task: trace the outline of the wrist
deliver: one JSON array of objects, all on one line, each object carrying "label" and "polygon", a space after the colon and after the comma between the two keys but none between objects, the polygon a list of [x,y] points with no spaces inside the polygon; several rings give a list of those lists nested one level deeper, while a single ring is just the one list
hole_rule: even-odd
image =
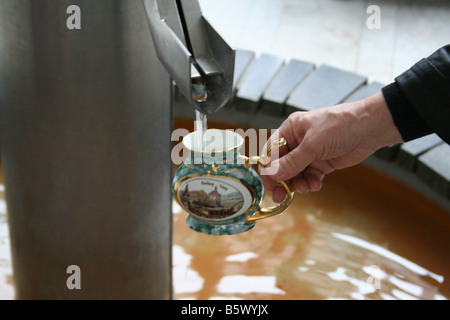
[{"label": "wrist", "polygon": [[382,92],[378,92],[377,93],[365,99],[361,100],[363,114],[364,114],[362,123],[365,128],[363,129],[373,149],[376,150],[380,148],[403,142],[403,139],[398,129],[395,124]]}]

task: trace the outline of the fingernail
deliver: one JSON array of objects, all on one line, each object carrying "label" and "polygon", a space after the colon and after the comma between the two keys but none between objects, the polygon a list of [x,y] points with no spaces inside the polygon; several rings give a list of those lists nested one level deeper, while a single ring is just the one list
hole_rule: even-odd
[{"label": "fingernail", "polygon": [[307,194],[309,191],[308,187],[304,186],[301,186],[298,190],[299,192],[303,194]]},{"label": "fingernail", "polygon": [[276,161],[271,162],[270,166],[261,168],[260,173],[262,175],[268,175],[272,176],[280,173],[281,169],[280,164],[278,160],[274,160]]}]

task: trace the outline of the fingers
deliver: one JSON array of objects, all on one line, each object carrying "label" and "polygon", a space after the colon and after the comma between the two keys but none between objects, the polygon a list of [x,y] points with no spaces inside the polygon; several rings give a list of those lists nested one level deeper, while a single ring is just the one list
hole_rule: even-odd
[{"label": "fingers", "polygon": [[301,112],[296,112],[289,116],[287,120],[283,122],[279,129],[270,137],[264,149],[278,139],[285,138],[287,142],[287,146],[280,149],[279,152],[271,156],[272,161],[271,165],[261,170],[261,175],[270,175],[273,180],[288,180],[296,176],[306,168],[311,162],[315,160],[315,155],[310,151],[315,149],[307,146],[311,141],[305,141],[305,132],[308,123],[305,119],[305,113]]},{"label": "fingers", "polygon": [[274,180],[283,181],[290,181],[293,189],[298,192],[303,193],[320,190],[322,186],[322,181],[326,175],[334,170],[328,161],[317,161],[317,142],[315,139],[316,135],[312,134],[307,135],[306,133],[312,122],[305,117],[305,113],[298,112],[291,115],[269,139],[264,148],[263,153],[264,155],[268,146],[278,139],[283,138],[287,139],[287,146],[280,149],[278,153],[279,157],[273,154],[271,156],[272,162],[269,166],[260,170],[261,175],[266,188],[272,192],[274,201],[281,202],[285,196],[285,191],[281,188],[277,187]]},{"label": "fingers", "polygon": [[[324,179],[325,175],[324,173],[317,169],[316,168],[308,167],[303,173],[301,177],[294,179],[294,184],[296,188],[297,189],[302,193],[306,193],[310,191],[319,191],[322,187],[322,180]],[[304,187],[307,186],[307,188]]]},{"label": "fingers", "polygon": [[[280,128],[273,133],[265,144],[261,152],[261,155],[267,155],[268,149],[268,147],[273,145],[275,141],[280,140],[278,139],[285,138],[287,142],[288,141],[289,141],[287,137],[286,139],[286,134],[282,135],[280,129],[282,128]],[[290,150],[288,145],[279,147],[280,146],[275,145],[275,147],[271,148],[271,152],[270,157],[271,161],[278,159],[282,156],[289,152],[289,150]]]},{"label": "fingers", "polygon": [[301,145],[285,154],[280,158],[272,161],[270,166],[261,169],[261,175],[270,175],[272,180],[288,180],[296,176],[315,160],[314,155],[303,150],[302,145]]},{"label": "fingers", "polygon": [[274,202],[281,203],[284,199],[286,195],[286,193],[284,189],[280,187],[276,187],[273,191],[272,194],[272,198]]},{"label": "fingers", "polygon": [[[318,174],[305,170],[305,172],[300,174],[296,177],[292,179],[290,185],[295,187],[290,189],[293,191],[298,192],[302,194],[306,194],[312,191],[319,191],[322,187],[322,181],[325,175],[323,174]],[[273,201],[279,203],[283,201],[286,195],[284,188],[278,187],[274,182],[273,184],[274,186],[272,190],[272,197]]]},{"label": "fingers", "polygon": [[273,191],[276,187],[276,185],[275,180],[271,179],[270,177],[265,175],[261,175],[261,178],[265,187],[267,191]]},{"label": "fingers", "polygon": [[[303,194],[307,194],[308,192],[321,190],[322,186],[322,182],[326,175],[334,171],[334,169],[328,161],[315,161],[309,166],[299,174],[290,180],[290,186],[292,191],[295,191]],[[282,202],[285,196],[285,192],[283,188],[277,187],[274,181],[269,177],[264,177],[263,180],[265,184],[269,186],[268,190],[273,190],[272,197],[275,202]]]},{"label": "fingers", "polygon": [[[309,178],[316,179],[311,176],[308,178],[305,177],[304,173],[298,174],[298,176],[291,180],[290,187],[291,191],[298,192],[302,194],[306,194],[310,191],[316,191],[320,190],[321,186],[321,181],[314,180],[314,182]],[[275,185],[275,186],[272,192],[272,197],[273,201],[279,203],[283,201],[286,195],[286,191],[282,188]]]},{"label": "fingers", "polygon": [[268,146],[278,139],[283,138],[287,140],[287,146],[282,148],[273,150],[271,157],[272,161],[273,160],[277,159],[290,151],[296,148],[301,140],[301,137],[298,137],[296,133],[296,127],[300,126],[299,121],[304,113],[305,112],[296,112],[290,115],[281,125],[269,138],[264,146],[261,154],[266,154]]}]

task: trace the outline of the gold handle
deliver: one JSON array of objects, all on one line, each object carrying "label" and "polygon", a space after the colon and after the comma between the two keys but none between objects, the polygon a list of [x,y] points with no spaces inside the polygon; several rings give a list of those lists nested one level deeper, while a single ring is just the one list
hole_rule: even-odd
[{"label": "gold handle", "polygon": [[294,196],[294,192],[291,192],[287,184],[283,181],[276,181],[276,184],[284,188],[286,192],[286,195],[283,201],[279,205],[266,208],[261,208],[257,211],[251,216],[246,218],[246,224],[253,223],[255,221],[271,217],[278,215],[282,213],[289,207],[293,200]]},{"label": "gold handle", "polygon": [[[289,207],[293,200],[294,196],[294,192],[291,192],[288,185],[283,181],[276,181],[277,186],[283,187],[286,193],[284,200],[278,205],[266,208],[261,208],[257,211],[251,216],[246,218],[246,224],[249,224],[259,220],[271,217],[278,215],[282,213]],[[257,162],[263,167],[267,167],[270,163],[270,156],[274,147],[279,148],[286,145],[286,139],[282,138],[275,141],[268,147],[267,151],[267,155],[263,155],[260,157],[252,157],[252,160]],[[250,160],[248,157],[243,157],[245,161],[245,165],[247,168],[251,167]]]}]

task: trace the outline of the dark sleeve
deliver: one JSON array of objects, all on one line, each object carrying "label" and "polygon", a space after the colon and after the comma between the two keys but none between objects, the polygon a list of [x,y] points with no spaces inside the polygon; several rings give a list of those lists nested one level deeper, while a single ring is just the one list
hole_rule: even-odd
[{"label": "dark sleeve", "polygon": [[417,63],[411,68],[395,79],[395,82],[383,88],[382,91],[395,123],[405,142],[432,133],[437,133],[445,142],[450,143],[450,45],[446,45],[427,58],[423,59]]}]

